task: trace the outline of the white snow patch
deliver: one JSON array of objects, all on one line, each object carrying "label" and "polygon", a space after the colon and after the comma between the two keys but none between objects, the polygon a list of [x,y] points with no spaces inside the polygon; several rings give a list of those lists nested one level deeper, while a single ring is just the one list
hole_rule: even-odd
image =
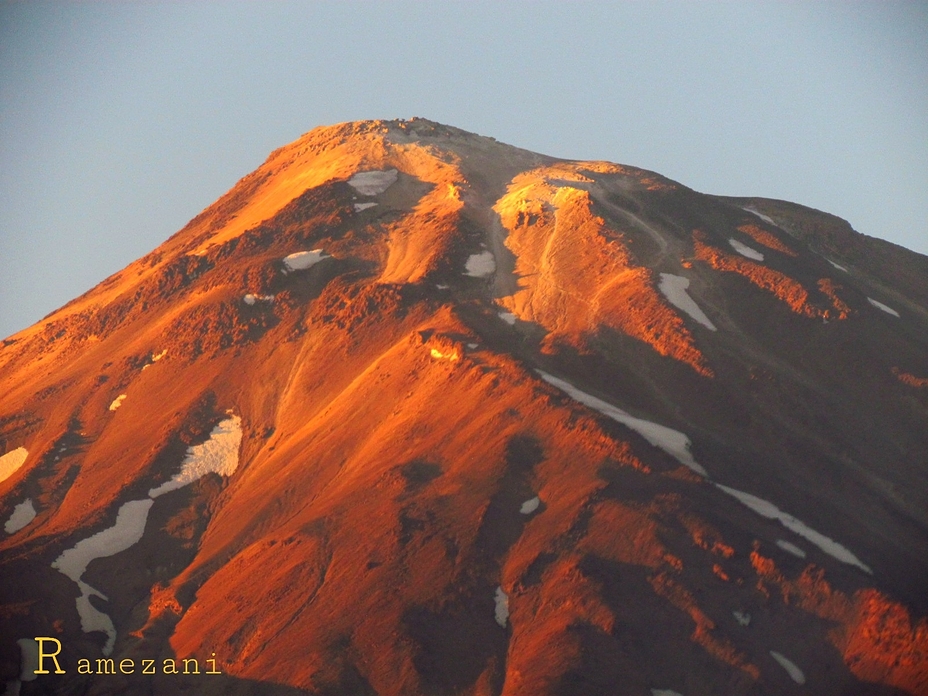
[{"label": "white snow patch", "polygon": [[167,354],[168,350],[164,348],[160,353],[156,354],[153,353],[150,358],[150,362],[142,366],[141,370],[144,371],[154,363],[155,363],[162,359]]},{"label": "white snow patch", "polygon": [[690,282],[687,278],[667,273],[661,273],[661,280],[659,284],[659,289],[672,304],[686,313],[695,320],[713,331],[718,330],[687,292]]},{"label": "white snow patch", "polygon": [[772,225],[776,226],[776,222],[768,216],[763,214],[756,210],[750,207],[744,207],[743,210],[751,213],[759,218],[764,221]]},{"label": "white snow patch", "polygon": [[739,624],[744,627],[750,626],[751,617],[749,613],[736,610],[732,612],[734,617]]},{"label": "white snow patch", "polygon": [[121,394],[113,400],[109,406],[109,411],[115,411],[121,406],[123,401],[126,397],[126,394]]},{"label": "white snow patch", "polygon": [[659,448],[696,473],[702,476],[708,476],[707,472],[693,457],[690,451],[691,442],[685,434],[662,425],[634,417],[623,410],[584,392],[565,381],[539,370],[539,375],[550,384],[560,389],[579,402],[625,425],[638,433],[654,446]]},{"label": "white snow patch", "polygon": [[804,550],[788,541],[782,539],[776,540],[776,545],[783,550],[800,558],[806,558],[806,553]]},{"label": "white snow patch", "polygon": [[794,682],[798,684],[805,684],[806,679],[804,673],[797,665],[780,653],[775,651],[770,651],[770,655],[785,669]]},{"label": "white snow patch", "polygon": [[73,547],[65,551],[52,563],[52,567],[58,570],[74,581],[79,582],[89,563],[94,559],[111,556],[129,548],[140,540],[143,534],[149,510],[154,502],[150,499],[129,501],[123,504],[118,511],[116,522],[113,526],[80,541]]},{"label": "white snow patch", "polygon": [[872,298],[866,297],[870,304],[877,308],[898,318],[900,315],[897,311],[886,305]]},{"label": "white snow patch", "polygon": [[520,513],[524,515],[528,515],[537,510],[541,502],[539,497],[536,496],[532,498],[523,502],[520,508]]},{"label": "white snow patch", "polygon": [[149,491],[149,497],[155,498],[167,492],[180,488],[193,482],[210,472],[214,472],[224,476],[230,476],[237,469],[239,450],[242,438],[241,419],[237,416],[231,416],[215,426],[206,442],[189,448],[179,473],[174,475],[170,480]]},{"label": "white snow patch", "polygon": [[39,667],[39,653],[38,644],[33,638],[22,638],[16,641],[20,648],[21,654],[21,670],[19,679],[22,681],[34,681],[38,676],[35,672]]},{"label": "white snow patch", "polygon": [[477,343],[468,343],[467,346],[469,349],[473,350],[477,348],[478,348],[479,344]]},{"label": "white snow patch", "polygon": [[0,482],[4,481],[15,473],[24,463],[28,455],[28,451],[23,447],[18,448],[6,453],[0,457]]},{"label": "white snow patch", "polygon": [[89,633],[97,631],[104,632],[107,636],[107,641],[102,650],[103,655],[110,655],[115,644],[116,634],[116,628],[109,615],[97,609],[90,601],[90,596],[95,595],[108,602],[108,598],[97,590],[82,581],[77,581],[78,586],[82,593],[76,600],[76,606],[81,619],[82,632]]},{"label": "white snow patch", "polygon": [[355,211],[358,212],[368,209],[377,205],[377,202],[367,202],[363,203],[357,203],[353,205]]},{"label": "white snow patch", "polygon": [[506,627],[509,615],[508,596],[499,585],[496,590],[494,599],[495,601],[495,621],[502,627]]},{"label": "white snow patch", "polygon": [[359,194],[370,196],[377,195],[387,190],[391,185],[397,181],[398,172],[395,168],[390,170],[382,171],[377,170],[357,173],[348,180],[348,184],[352,186]]},{"label": "white snow patch", "polygon": [[714,484],[721,490],[736,498],[743,504],[764,517],[777,520],[784,526],[800,536],[806,539],[826,553],[840,561],[857,567],[872,575],[872,570],[846,548],[828,537],[809,527],[799,520],[791,515],[782,511],[772,503],[754,495],[719,484]]},{"label": "white snow patch", "polygon": [[846,273],[849,273],[848,269],[840,265],[829,259],[826,259],[832,266]]},{"label": "white snow patch", "polygon": [[243,301],[247,304],[253,306],[259,301],[268,302],[273,302],[275,298],[275,295],[255,295],[250,293],[243,296]]},{"label": "white snow patch", "polygon": [[651,691],[652,696],[683,696],[680,693],[670,689],[658,689],[652,688]]},{"label": "white snow patch", "polygon": [[287,256],[283,260],[285,267],[289,271],[305,270],[315,265],[329,256],[325,255],[323,249],[316,249],[311,251],[296,252]]},{"label": "white snow patch", "polygon": [[103,649],[103,654],[108,656],[112,652],[116,637],[116,629],[110,617],[93,606],[90,601],[90,596],[95,595],[107,601],[107,597],[81,579],[89,563],[94,559],[112,556],[129,548],[138,542],[143,536],[148,514],[153,503],[151,499],[128,501],[121,506],[117,513],[116,523],[111,527],[80,541],[73,547],[65,551],[52,563],[52,567],[58,570],[77,583],[82,595],[76,599],[77,610],[81,618],[82,630],[86,633],[101,631],[107,634],[107,641]]},{"label": "white snow patch", "polygon": [[729,238],[729,243],[736,252],[750,259],[760,261],[764,261],[764,256],[763,254],[733,238]]},{"label": "white snow patch", "polygon": [[499,312],[498,315],[503,321],[510,325],[515,325],[516,320],[516,316],[512,313],[508,312]]},{"label": "white snow patch", "polygon": [[473,277],[486,277],[492,275],[496,269],[495,256],[489,251],[486,251],[470,255],[465,264],[465,275]]},{"label": "white snow patch", "polygon": [[449,289],[450,286],[446,284],[436,284],[436,289],[441,290],[445,290]]},{"label": "white snow patch", "polygon": [[37,513],[30,497],[16,505],[10,517],[4,525],[4,529],[7,534],[12,534],[22,529],[32,522]]}]

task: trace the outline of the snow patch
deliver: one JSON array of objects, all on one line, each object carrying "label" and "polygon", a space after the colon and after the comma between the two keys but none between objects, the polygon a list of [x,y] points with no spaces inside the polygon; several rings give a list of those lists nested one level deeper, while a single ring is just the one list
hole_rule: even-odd
[{"label": "snow patch", "polygon": [[111,556],[129,548],[140,540],[143,534],[149,510],[154,502],[150,499],[128,501],[119,508],[115,525],[80,541],[73,547],[65,551],[52,563],[52,567],[61,572],[74,581],[79,582],[89,563],[95,559]]},{"label": "snow patch", "polygon": [[828,537],[809,527],[793,516],[780,510],[772,503],[754,495],[719,484],[714,484],[721,490],[736,498],[743,504],[757,513],[764,517],[777,520],[784,526],[809,541],[823,551],[840,561],[857,567],[872,575],[872,570],[858,559],[852,552]]},{"label": "snow patch", "polygon": [[680,693],[670,689],[658,689],[652,688],[651,691],[652,696],[683,696]]},{"label": "snow patch", "polygon": [[743,627],[748,627],[751,621],[751,617],[749,613],[736,610],[732,612],[734,617],[739,624]]},{"label": "snow patch", "polygon": [[174,475],[170,480],[149,491],[149,497],[155,498],[163,494],[190,484],[210,472],[214,472],[224,476],[229,476],[234,473],[238,465],[239,448],[242,440],[241,417],[231,416],[214,427],[207,442],[188,448],[180,473]]},{"label": "snow patch", "polygon": [[797,665],[780,653],[775,651],[770,651],[770,655],[785,669],[794,682],[798,684],[805,684],[806,679],[804,673]]},{"label": "snow patch", "polygon": [[126,394],[120,394],[117,398],[113,400],[109,406],[109,411],[115,411],[121,406],[123,401],[126,397]]},{"label": "snow patch", "polygon": [[446,284],[436,284],[436,289],[441,290],[445,290],[449,289],[450,286]]},{"label": "snow patch", "polygon": [[32,522],[37,513],[30,497],[16,505],[10,517],[4,525],[4,529],[7,534],[12,534],[22,529]]},{"label": "snow patch", "polygon": [[269,302],[273,302],[275,298],[275,295],[255,295],[250,293],[243,296],[243,301],[247,304],[251,306],[255,305],[258,301]]},{"label": "snow patch", "polygon": [[849,272],[848,269],[840,265],[829,259],[826,259],[831,265],[837,269],[847,273]]},{"label": "snow patch", "polygon": [[142,366],[141,370],[143,371],[166,356],[168,350],[164,348],[160,353],[156,354],[153,353],[150,358],[150,362]]},{"label": "snow patch", "polygon": [[499,312],[498,315],[503,321],[510,325],[515,325],[516,320],[516,316],[512,313],[508,312]]},{"label": "snow patch", "polygon": [[478,348],[479,344],[475,343],[468,343],[467,345],[468,349],[474,350],[474,349]]},{"label": "snow patch", "polygon": [[117,633],[113,622],[109,615],[99,610],[93,606],[90,600],[90,595],[95,595],[108,602],[108,598],[97,590],[82,581],[78,581],[78,586],[82,594],[76,601],[77,610],[81,619],[81,627],[83,632],[88,633],[99,631],[107,634],[107,641],[101,652],[106,656],[110,655],[113,650]]},{"label": "snow patch", "polygon": [[465,264],[465,275],[473,277],[487,277],[495,273],[496,269],[495,256],[489,251],[486,251],[470,255]]},{"label": "snow patch", "polygon": [[377,202],[367,202],[363,203],[357,203],[353,205],[355,211],[358,212],[368,209],[377,205]]},{"label": "snow patch", "polygon": [[39,653],[38,644],[33,638],[23,638],[16,640],[21,652],[21,670],[19,679],[22,681],[33,681],[39,676],[35,673],[39,666]]},{"label": "snow patch", "polygon": [[735,251],[743,256],[753,260],[760,261],[764,261],[764,256],[763,254],[733,238],[729,238],[729,243]]},{"label": "snow patch", "polygon": [[788,541],[782,539],[776,540],[776,545],[783,550],[800,558],[806,558],[806,553],[804,550]]},{"label": "snow patch", "polygon": [[315,265],[326,258],[331,258],[325,255],[323,249],[316,249],[311,251],[306,251],[296,252],[285,257],[283,261],[287,271],[292,271],[305,270]]},{"label": "snow patch", "polygon": [[496,622],[502,627],[506,627],[509,615],[508,595],[503,590],[500,585],[496,589],[494,600],[495,602],[495,609],[494,613]]},{"label": "snow patch", "polygon": [[28,451],[23,447],[21,447],[6,453],[0,457],[0,482],[4,481],[15,473],[24,463],[28,455]]},{"label": "snow patch", "polygon": [[718,330],[687,292],[690,282],[687,278],[667,273],[661,273],[661,279],[659,285],[660,290],[674,306],[683,311],[695,320],[713,331]]},{"label": "snow patch", "polygon": [[773,219],[768,216],[763,214],[756,210],[750,207],[744,207],[743,210],[751,213],[759,218],[764,221],[772,225],[777,226]]},{"label": "snow patch", "polygon": [[582,391],[565,381],[539,370],[537,371],[542,379],[565,392],[575,400],[625,425],[638,433],[652,445],[661,449],[685,466],[701,476],[707,477],[708,473],[693,457],[690,451],[691,442],[685,434],[662,425],[634,417],[623,410]]},{"label": "snow patch", "polygon": [[110,617],[93,606],[90,601],[90,596],[95,595],[105,600],[109,599],[100,592],[83,581],[82,576],[90,562],[98,558],[109,557],[129,548],[138,542],[143,536],[148,514],[153,503],[151,499],[128,501],[121,506],[117,513],[116,523],[112,526],[78,542],[75,546],[63,552],[52,564],[52,568],[58,570],[75,582],[81,591],[81,596],[76,599],[76,606],[81,620],[82,630],[86,633],[102,630],[107,636],[107,641],[103,649],[103,654],[108,655],[112,653],[116,637],[116,629]]},{"label": "snow patch", "polygon": [[528,515],[537,510],[540,505],[540,498],[536,496],[532,498],[523,502],[520,508],[520,513],[524,515]]},{"label": "snow patch", "polygon": [[397,169],[391,169],[384,171],[373,170],[375,171],[358,172],[348,180],[348,184],[352,186],[359,194],[370,196],[377,195],[387,190],[391,185],[397,181],[398,173]]},{"label": "snow patch", "polygon": [[897,311],[886,305],[872,298],[867,297],[867,299],[871,305],[881,310],[898,318],[900,315]]}]

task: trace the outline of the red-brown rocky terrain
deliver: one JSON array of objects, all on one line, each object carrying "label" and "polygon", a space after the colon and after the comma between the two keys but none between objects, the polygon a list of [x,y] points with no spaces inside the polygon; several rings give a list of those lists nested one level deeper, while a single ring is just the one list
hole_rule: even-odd
[{"label": "red-brown rocky terrain", "polygon": [[[0,346],[0,667],[8,694],[280,694],[476,695],[928,694],[928,257],[861,235],[833,216],[779,200],[712,197],[634,167],[550,158],[422,119],[349,123],[316,129],[279,151],[157,249]],[[59,640],[62,674],[33,674],[36,636]]]}]

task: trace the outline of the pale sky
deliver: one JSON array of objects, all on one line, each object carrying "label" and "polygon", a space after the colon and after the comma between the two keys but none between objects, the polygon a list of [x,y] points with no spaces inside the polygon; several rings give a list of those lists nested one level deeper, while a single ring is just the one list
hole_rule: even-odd
[{"label": "pale sky", "polygon": [[271,151],[319,125],[362,119],[425,117],[545,154],[574,159],[602,159],[651,169],[704,193],[786,199],[840,215],[861,232],[928,254],[928,3],[684,2],[95,2],[0,2],[0,339],[26,327],[157,246],[262,162]]}]

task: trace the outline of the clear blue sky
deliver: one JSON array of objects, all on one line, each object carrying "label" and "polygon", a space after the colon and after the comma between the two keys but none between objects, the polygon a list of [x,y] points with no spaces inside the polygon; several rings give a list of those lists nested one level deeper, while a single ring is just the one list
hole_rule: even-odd
[{"label": "clear blue sky", "polygon": [[361,119],[426,117],[554,156],[615,161],[655,170],[700,191],[732,195],[756,195],[790,200],[838,214],[860,231],[928,254],[928,3],[547,2],[0,2],[0,337],[19,331],[159,244],[261,162],[271,150],[322,124]]}]

